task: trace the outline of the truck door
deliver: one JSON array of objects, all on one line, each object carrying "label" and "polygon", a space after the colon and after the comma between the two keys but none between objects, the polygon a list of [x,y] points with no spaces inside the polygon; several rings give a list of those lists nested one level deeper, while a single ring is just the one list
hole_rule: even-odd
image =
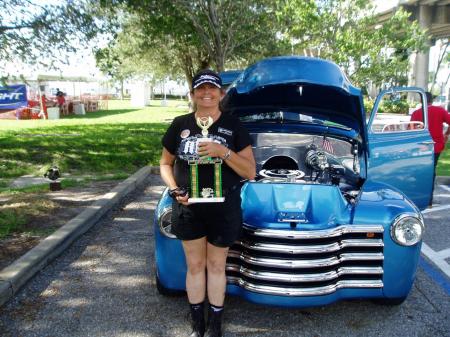
[{"label": "truck door", "polygon": [[[421,88],[394,88],[381,92],[376,100],[367,125],[368,133],[368,165],[367,178],[371,180],[386,183],[400,190],[422,210],[428,206],[431,200],[434,169],[434,143],[428,130],[427,105],[425,93]],[[415,113],[415,121],[411,121],[412,114],[419,109],[421,110]]]}]

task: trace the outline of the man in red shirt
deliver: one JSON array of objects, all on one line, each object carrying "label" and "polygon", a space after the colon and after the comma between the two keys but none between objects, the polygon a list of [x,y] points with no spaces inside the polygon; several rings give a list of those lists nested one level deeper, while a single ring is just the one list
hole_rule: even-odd
[{"label": "man in red shirt", "polygon": [[[440,153],[445,149],[445,144],[448,140],[450,133],[450,126],[447,131],[444,135],[443,130],[443,124],[444,122],[450,125],[450,115],[444,108],[437,106],[432,106],[432,96],[430,92],[426,92],[427,99],[428,103],[428,117],[429,131],[434,142],[435,164],[436,167]],[[423,113],[421,108],[414,111],[411,117],[411,121],[419,121],[423,122]]]},{"label": "man in red shirt", "polygon": [[[434,142],[434,164],[433,187],[434,192],[434,181],[436,173],[436,167],[440,154],[444,150],[446,142],[447,142],[450,134],[450,115],[444,108],[437,106],[432,106],[432,96],[430,92],[426,92],[426,94],[428,105],[428,119],[429,131]],[[423,122],[423,113],[421,108],[414,111],[411,117],[411,121],[419,121]],[[445,134],[444,135],[443,129],[443,125],[445,121],[449,126]]]}]

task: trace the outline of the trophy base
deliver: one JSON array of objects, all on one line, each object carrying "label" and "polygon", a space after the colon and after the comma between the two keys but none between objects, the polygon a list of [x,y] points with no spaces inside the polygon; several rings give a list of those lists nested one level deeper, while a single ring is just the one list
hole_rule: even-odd
[{"label": "trophy base", "polygon": [[189,198],[188,201],[189,204],[196,203],[214,203],[223,202],[225,201],[225,197],[213,197],[211,198]]}]

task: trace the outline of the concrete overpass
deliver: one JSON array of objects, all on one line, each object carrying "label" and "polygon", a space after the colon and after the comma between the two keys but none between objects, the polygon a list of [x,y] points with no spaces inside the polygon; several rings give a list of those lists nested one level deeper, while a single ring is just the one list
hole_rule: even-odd
[{"label": "concrete overpass", "polygon": [[427,50],[422,53],[418,53],[413,61],[413,71],[409,84],[428,89],[429,48],[430,46],[434,45],[436,40],[446,38],[450,38],[450,0],[398,0],[397,6],[389,10],[378,14],[378,19],[380,24],[388,20],[400,6],[411,13],[411,19],[415,20],[419,23],[421,27],[427,29],[430,37]]}]

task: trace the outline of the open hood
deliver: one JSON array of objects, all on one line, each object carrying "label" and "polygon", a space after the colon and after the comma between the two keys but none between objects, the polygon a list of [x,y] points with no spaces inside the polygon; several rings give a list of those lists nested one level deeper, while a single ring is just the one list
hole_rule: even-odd
[{"label": "open hood", "polygon": [[220,78],[221,76],[222,84],[223,86],[227,86],[231,84],[243,71],[241,70],[228,70],[230,71],[226,71],[219,73]]},{"label": "open hood", "polygon": [[270,111],[289,111],[313,116],[349,127],[358,133],[366,141],[365,118],[361,90],[351,85],[343,71],[335,64],[329,61],[315,58],[290,56],[285,57],[277,57],[263,60],[247,68],[229,88],[226,95],[222,101],[222,107],[225,112],[240,116]]}]

